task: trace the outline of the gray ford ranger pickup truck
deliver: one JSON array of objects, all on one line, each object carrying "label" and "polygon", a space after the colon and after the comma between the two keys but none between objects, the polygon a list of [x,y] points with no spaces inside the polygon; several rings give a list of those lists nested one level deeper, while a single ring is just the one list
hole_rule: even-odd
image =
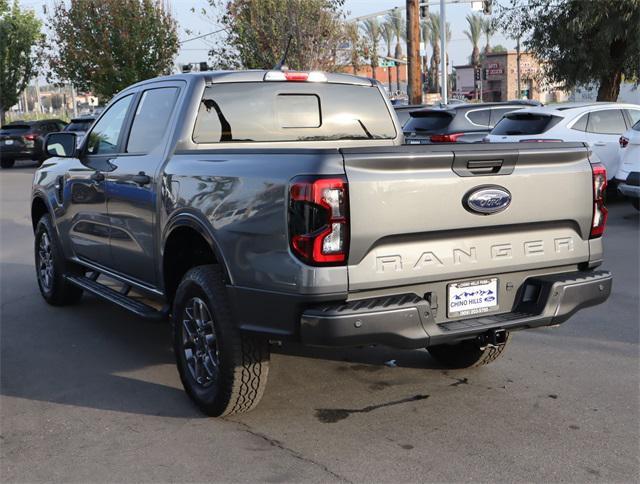
[{"label": "gray ford ranger pickup truck", "polygon": [[35,239],[35,266],[42,297],[52,305],[72,304],[88,291],[145,318],[171,319],[178,371],[187,393],[205,413],[216,416],[247,411],[256,406],[264,391],[268,371],[270,342],[289,340],[320,346],[352,346],[378,344],[407,349],[426,348],[443,366],[461,368],[488,364],[503,352],[511,331],[563,323],[579,309],[604,302],[611,292],[611,273],[596,270],[603,260],[602,236],[607,213],[602,199],[607,177],[601,165],[591,163],[588,148],[579,143],[403,145],[402,130],[380,84],[367,78],[317,72],[247,71],[195,73],[152,79],[127,88],[113,99],[77,148],[74,132],[50,134],[45,143],[50,157],[34,175],[31,210]]}]

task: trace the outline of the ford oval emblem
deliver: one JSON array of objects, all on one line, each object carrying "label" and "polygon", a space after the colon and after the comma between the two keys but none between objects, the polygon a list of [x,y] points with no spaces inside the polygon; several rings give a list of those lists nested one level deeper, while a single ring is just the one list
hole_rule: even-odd
[{"label": "ford oval emblem", "polygon": [[509,191],[502,187],[496,186],[483,186],[475,188],[466,194],[463,200],[463,206],[468,210],[472,212],[484,215],[488,215],[500,212],[506,209],[511,204],[511,195]]}]

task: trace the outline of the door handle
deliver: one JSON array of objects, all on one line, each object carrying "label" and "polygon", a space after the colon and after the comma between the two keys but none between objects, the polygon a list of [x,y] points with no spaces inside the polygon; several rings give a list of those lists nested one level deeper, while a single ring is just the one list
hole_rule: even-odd
[{"label": "door handle", "polygon": [[90,179],[97,182],[101,182],[105,180],[105,176],[102,172],[96,171],[91,175]]},{"label": "door handle", "polygon": [[601,146],[606,146],[606,142],[601,141],[597,141],[593,144],[596,146],[603,147]]},{"label": "door handle", "polygon": [[132,177],[132,179],[135,183],[141,186],[149,184],[151,181],[151,177],[145,174],[146,173],[142,171]]}]

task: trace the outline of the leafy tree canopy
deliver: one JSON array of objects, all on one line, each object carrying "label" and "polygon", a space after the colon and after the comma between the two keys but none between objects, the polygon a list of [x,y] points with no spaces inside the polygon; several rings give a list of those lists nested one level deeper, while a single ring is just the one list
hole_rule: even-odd
[{"label": "leafy tree canopy", "polygon": [[56,2],[48,23],[52,33],[49,62],[53,73],[60,79],[70,81],[80,89],[93,91],[103,102],[130,84],[170,72],[179,47],[175,21],[167,7],[159,0],[71,0]]},{"label": "leafy tree canopy", "polygon": [[346,40],[346,32],[343,24],[344,16],[342,9],[345,0],[210,0],[211,7],[223,12],[218,20],[226,33],[225,37],[210,53],[216,68],[270,69],[279,63],[282,58],[289,39],[291,38],[286,64],[290,68],[296,70],[333,70],[338,62],[338,47]]},{"label": "leafy tree canopy", "polygon": [[26,87],[29,81],[36,73],[37,64],[34,49],[41,37],[41,23],[36,17],[33,11],[21,11],[17,0],[10,7],[7,1],[0,0],[0,122],[5,124],[5,111],[18,103],[19,96]]},{"label": "leafy tree canopy", "polygon": [[548,79],[569,89],[581,84],[599,82],[598,101],[616,101],[623,77],[637,82],[640,77],[640,0],[510,0],[510,5],[501,7],[499,15],[502,20],[502,25],[513,37],[522,36],[525,48],[545,63]]}]

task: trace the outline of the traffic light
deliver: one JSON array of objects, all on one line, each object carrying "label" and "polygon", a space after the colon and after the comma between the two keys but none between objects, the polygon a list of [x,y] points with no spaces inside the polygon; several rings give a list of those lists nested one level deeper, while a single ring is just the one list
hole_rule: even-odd
[{"label": "traffic light", "polygon": [[475,81],[480,81],[481,79],[481,68],[475,68],[474,71],[474,75]]},{"label": "traffic light", "polygon": [[429,14],[427,5],[422,5],[419,7],[420,11],[420,18],[423,19],[427,18]]},{"label": "traffic light", "polygon": [[484,14],[486,15],[490,15],[492,11],[492,8],[493,0],[483,0],[482,3],[482,9]]}]

